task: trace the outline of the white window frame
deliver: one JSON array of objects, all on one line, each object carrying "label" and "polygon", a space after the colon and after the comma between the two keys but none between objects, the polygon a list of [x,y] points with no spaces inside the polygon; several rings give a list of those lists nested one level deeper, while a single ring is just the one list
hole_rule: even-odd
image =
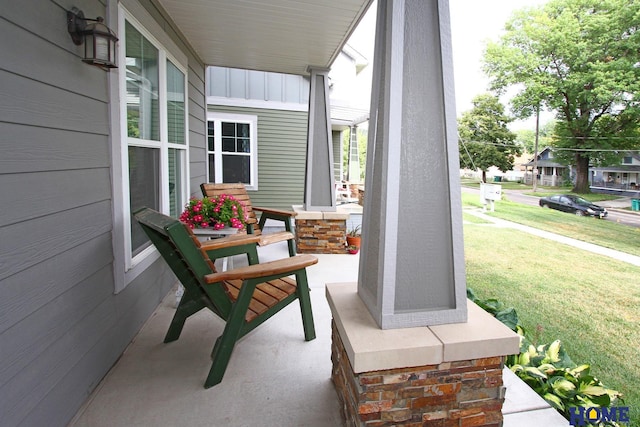
[{"label": "white window frame", "polygon": [[[258,191],[258,145],[257,141],[258,137],[257,132],[258,117],[254,115],[235,114],[215,112],[207,112],[206,159],[206,176],[209,181],[209,155],[214,153],[215,163],[215,183],[223,183],[222,170],[222,146],[221,121],[239,123],[245,123],[249,124],[250,140],[250,152],[248,157],[250,157],[250,183],[244,185],[247,190]],[[214,121],[214,151],[209,151],[208,138],[208,122]]]},{"label": "white window frame", "polygon": [[[129,170],[128,147],[133,146],[159,149],[160,153],[160,210],[167,215],[170,210],[169,181],[169,149],[177,149],[182,151],[180,182],[181,200],[177,201],[182,207],[187,202],[190,194],[189,183],[189,161],[188,62],[187,58],[164,31],[137,2],[128,2],[127,9],[120,3],[117,9],[118,34],[123,34],[119,43],[118,60],[120,66],[117,70],[117,84],[111,84],[111,98],[120,100],[112,102],[112,118],[113,198],[114,222],[113,229],[115,294],[121,291],[161,256],[153,245],[146,248],[133,258],[131,249],[131,217],[129,195]],[[125,21],[129,22],[158,50],[159,76],[159,109],[160,141],[155,141],[128,137],[127,126],[126,53],[124,36],[125,32]],[[184,144],[168,143],[167,104],[167,59],[184,75],[185,115]],[[136,16],[145,21],[146,25],[142,24]]]}]

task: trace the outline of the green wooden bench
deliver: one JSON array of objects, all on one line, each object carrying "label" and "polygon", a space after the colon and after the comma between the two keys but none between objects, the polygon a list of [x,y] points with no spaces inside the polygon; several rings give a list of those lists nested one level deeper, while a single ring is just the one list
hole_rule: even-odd
[{"label": "green wooden bench", "polygon": [[[318,262],[316,257],[309,255],[301,255],[259,264],[256,246],[259,236],[244,235],[227,237],[201,243],[185,225],[175,219],[148,208],[143,208],[135,213],[135,217],[183,286],[185,290],[164,340],[165,344],[178,339],[187,318],[204,308],[208,308],[226,322],[222,335],[217,339],[212,352],[212,365],[205,383],[205,389],[221,382],[236,342],[242,337],[285,307],[297,299],[300,304],[305,340],[309,341],[315,339],[315,333],[306,272],[305,268]],[[250,265],[222,272],[215,272],[214,259],[238,254],[246,254]]]}]

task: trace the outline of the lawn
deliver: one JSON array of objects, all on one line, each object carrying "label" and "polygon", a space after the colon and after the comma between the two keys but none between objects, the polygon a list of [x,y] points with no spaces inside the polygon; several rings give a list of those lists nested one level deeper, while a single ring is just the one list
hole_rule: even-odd
[{"label": "lawn", "polygon": [[[495,212],[487,212],[488,215],[540,229],[605,247],[622,251],[633,255],[640,256],[640,228],[634,228],[609,221],[603,221],[588,217],[580,217],[562,212],[549,209],[545,209],[535,206],[530,206],[504,200],[496,202]],[[463,205],[481,207],[477,194],[463,193]]]},{"label": "lawn", "polygon": [[[496,298],[515,308],[530,337],[541,343],[548,343],[560,338],[574,362],[591,364],[592,372],[607,386],[625,394],[625,405],[630,407],[632,419],[631,426],[640,427],[640,268],[512,229],[493,227],[465,221],[464,229],[467,284],[481,298]],[[588,223],[590,234],[602,227],[599,239],[604,240],[610,235],[607,246],[617,246],[619,236],[608,224],[623,228],[635,238],[636,246],[640,235],[618,224],[586,218],[578,218],[562,213],[527,207],[531,210],[555,217],[551,220],[539,217],[533,220],[535,224],[550,222],[561,234],[574,233]],[[502,216],[517,216],[523,213],[517,206],[504,206],[502,201],[497,208]],[[630,238],[624,238],[622,244],[630,245]],[[567,225],[558,230],[558,225],[567,220]],[[533,337],[536,329],[540,330],[538,337]]]}]

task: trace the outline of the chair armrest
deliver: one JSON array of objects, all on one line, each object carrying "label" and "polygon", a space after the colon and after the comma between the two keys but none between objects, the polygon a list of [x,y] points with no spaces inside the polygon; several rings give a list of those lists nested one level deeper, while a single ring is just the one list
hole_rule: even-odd
[{"label": "chair armrest", "polygon": [[255,207],[254,205],[253,210],[255,211],[259,211],[267,215],[273,215],[280,216],[293,217],[297,215],[297,212],[285,210],[275,209],[269,208]]},{"label": "chair armrest", "polygon": [[308,254],[304,254],[269,262],[242,267],[223,272],[215,273],[204,276],[205,282],[209,284],[221,282],[227,280],[231,280],[238,279],[242,280],[272,276],[283,275],[289,275],[297,271],[317,263],[318,261],[316,257]]},{"label": "chair armrest", "polygon": [[207,251],[217,250],[232,247],[240,246],[250,244],[256,244],[260,241],[260,237],[258,236],[247,234],[240,235],[232,235],[216,239],[206,241],[201,243],[201,249]]}]

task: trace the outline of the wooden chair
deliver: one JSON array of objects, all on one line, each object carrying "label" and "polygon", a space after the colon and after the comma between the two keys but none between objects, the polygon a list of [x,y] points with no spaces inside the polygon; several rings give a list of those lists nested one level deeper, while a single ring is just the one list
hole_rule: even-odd
[{"label": "wooden chair", "polygon": [[[295,240],[295,236],[293,232],[292,218],[296,215],[296,212],[276,209],[256,207],[252,206],[250,198],[243,183],[226,184],[204,183],[200,185],[203,196],[208,197],[216,197],[222,194],[228,194],[233,196],[244,204],[249,218],[247,226],[247,233],[256,235],[261,237],[257,245],[262,246],[284,241],[287,242],[290,256],[296,255]],[[282,221],[286,231],[266,234],[262,234],[262,230],[267,219]],[[255,210],[261,213],[260,217],[258,222]]]},{"label": "wooden chair", "polygon": [[[178,339],[187,318],[204,308],[208,308],[226,322],[222,335],[217,339],[212,352],[212,364],[204,386],[208,388],[221,382],[236,342],[242,337],[285,307],[297,299],[300,303],[305,341],[315,339],[315,333],[306,272],[305,268],[318,262],[312,255],[299,255],[275,261],[259,264],[256,246],[259,236],[237,235],[200,243],[189,228],[179,221],[148,208],[143,208],[135,213],[135,217],[183,286],[185,290],[164,340],[167,343]],[[213,261],[217,258],[246,253],[250,265],[223,272],[216,272]],[[295,280],[289,277],[295,275]]]}]

